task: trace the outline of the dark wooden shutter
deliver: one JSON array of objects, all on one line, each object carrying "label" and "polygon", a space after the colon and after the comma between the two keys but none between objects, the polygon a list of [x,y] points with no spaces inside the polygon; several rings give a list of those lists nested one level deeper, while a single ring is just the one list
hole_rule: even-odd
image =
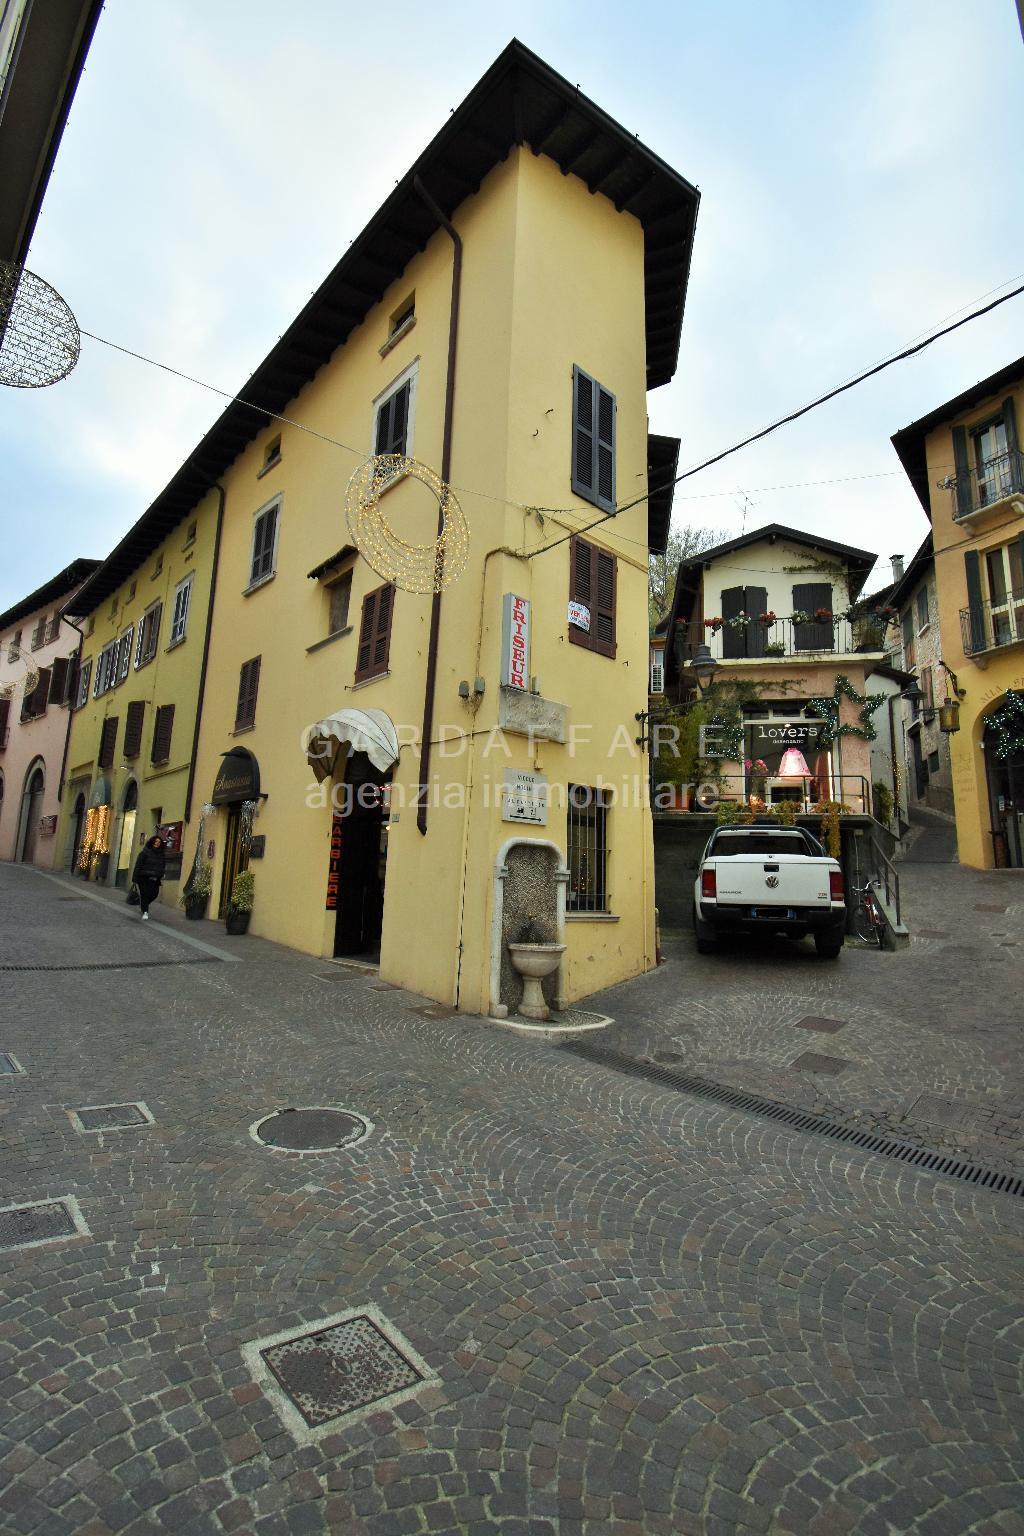
[{"label": "dark wooden shutter", "polygon": [[56,658],[52,668],[47,702],[63,705],[65,700],[68,672],[72,664],[70,658]]},{"label": "dark wooden shutter", "polygon": [[[827,651],[833,649],[834,632],[831,620],[821,623],[810,622],[794,626],[794,649],[799,650]],[[820,608],[832,610],[832,586],[828,583],[808,583],[793,586],[793,610],[811,613]]]},{"label": "dark wooden shutter", "polygon": [[723,648],[723,659],[743,658],[746,654],[745,637],[741,629],[730,627],[728,621],[744,610],[745,590],[742,586],[723,590],[721,596],[721,617],[726,621],[722,632]]},{"label": "dark wooden shutter", "polygon": [[378,410],[375,449],[376,454],[390,454],[405,455],[407,446],[408,411],[411,393],[411,381],[404,384],[382,403]]},{"label": "dark wooden shutter", "polygon": [[41,668],[38,675],[38,679],[32,692],[23,698],[22,719],[36,718],[46,712],[51,676],[51,669]]},{"label": "dark wooden shutter", "polygon": [[243,664],[240,671],[240,679],[236,713],[235,730],[254,725],[261,663],[261,657],[256,657]]},{"label": "dark wooden shutter", "polygon": [[253,554],[250,581],[254,582],[271,573],[273,566],[273,555],[277,520],[279,508],[275,506],[258,518],[254,534]]},{"label": "dark wooden shutter", "polygon": [[616,653],[616,596],[617,574],[615,557],[606,551],[594,548],[595,565],[593,583],[596,602],[592,611],[591,632],[594,649],[600,654],[614,657]]},{"label": "dark wooden shutter", "polygon": [[77,655],[72,655],[68,660],[67,671],[65,681],[65,694],[62,702],[69,708],[73,708],[77,697],[80,674],[80,663]]},{"label": "dark wooden shutter", "polygon": [[968,654],[977,654],[985,649],[985,611],[982,589],[979,554],[976,550],[965,551],[964,559],[969,613],[967,628],[965,649]]},{"label": "dark wooden shutter", "polygon": [[0,699],[0,750],[7,746],[7,742],[9,721],[10,705],[10,699]]},{"label": "dark wooden shutter", "polygon": [[569,638],[571,643],[614,658],[616,651],[617,566],[615,556],[580,538],[573,538],[570,544],[570,600],[585,606],[590,612],[590,631],[569,623]]},{"label": "dark wooden shutter", "polygon": [[745,630],[746,650],[745,654],[750,658],[763,658],[765,654],[765,647],[768,642],[768,627],[760,621],[760,615],[766,611],[768,606],[767,588],[747,587],[745,591],[744,608],[751,621]]},{"label": "dark wooden shutter", "polygon": [[572,491],[608,511],[614,510],[616,469],[615,460],[616,397],[574,364],[573,377]]},{"label": "dark wooden shutter", "polygon": [[109,717],[104,720],[102,725],[97,763],[101,769],[107,769],[113,765],[118,723],[118,717]]},{"label": "dark wooden shutter", "polygon": [[955,516],[961,517],[970,512],[972,504],[972,477],[966,428],[956,425],[952,430],[952,440],[956,481],[955,506]]},{"label": "dark wooden shutter", "polygon": [[169,761],[175,708],[172,704],[157,707],[155,718],[151,760],[155,765]]},{"label": "dark wooden shutter", "polygon": [[359,682],[380,675],[388,670],[389,663],[390,641],[394,607],[395,588],[389,584],[364,595],[361,613],[355,682]]},{"label": "dark wooden shutter", "polygon": [[123,752],[125,757],[130,759],[138,756],[141,749],[145,709],[145,701],[138,700],[128,704],[127,708]]}]

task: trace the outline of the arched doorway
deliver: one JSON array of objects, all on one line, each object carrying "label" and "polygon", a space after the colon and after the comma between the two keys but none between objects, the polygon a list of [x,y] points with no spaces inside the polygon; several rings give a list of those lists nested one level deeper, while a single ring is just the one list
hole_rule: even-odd
[{"label": "arched doorway", "polygon": [[22,862],[33,862],[36,850],[45,789],[45,778],[43,764],[39,760],[29,768],[23,793],[16,859]]},{"label": "arched doorway", "polygon": [[80,792],[77,796],[72,814],[72,838],[69,867],[72,872],[77,871],[80,855],[86,815],[86,801],[84,793]]},{"label": "arched doorway", "polygon": [[120,833],[117,846],[117,854],[114,883],[119,888],[123,889],[127,887],[132,867],[138,803],[138,783],[133,779],[127,785],[122,799]]},{"label": "arched doorway", "polygon": [[990,710],[985,720],[982,741],[985,757],[989,793],[994,864],[998,867],[1024,868],[1024,694],[1009,690],[999,706]]}]

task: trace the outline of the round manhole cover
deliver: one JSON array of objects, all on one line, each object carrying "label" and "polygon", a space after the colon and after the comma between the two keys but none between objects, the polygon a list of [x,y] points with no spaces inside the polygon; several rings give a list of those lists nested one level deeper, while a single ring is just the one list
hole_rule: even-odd
[{"label": "round manhole cover", "polygon": [[301,1152],[321,1152],[349,1146],[365,1138],[372,1128],[366,1119],[352,1112],[330,1107],[310,1107],[281,1110],[261,1119],[251,1129],[255,1139],[267,1146],[283,1150]]}]

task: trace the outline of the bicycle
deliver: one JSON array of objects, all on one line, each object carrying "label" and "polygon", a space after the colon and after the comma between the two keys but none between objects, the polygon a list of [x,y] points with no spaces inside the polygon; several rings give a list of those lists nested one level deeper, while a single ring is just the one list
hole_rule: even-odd
[{"label": "bicycle", "polygon": [[851,885],[851,894],[859,898],[853,914],[853,927],[856,934],[862,941],[875,945],[881,949],[883,945],[884,920],[870,882],[863,885]]}]

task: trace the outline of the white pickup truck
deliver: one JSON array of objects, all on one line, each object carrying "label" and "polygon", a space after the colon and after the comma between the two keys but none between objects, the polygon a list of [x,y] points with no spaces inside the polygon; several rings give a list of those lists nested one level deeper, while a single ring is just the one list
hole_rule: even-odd
[{"label": "white pickup truck", "polygon": [[802,828],[754,823],[746,826],[728,826],[717,829],[709,840],[695,880],[693,921],[698,952],[712,953],[716,938],[728,934],[778,933],[797,940],[811,933],[819,956],[837,958],[845,941],[846,913],[843,878],[839,863],[827,855],[814,837]]}]

